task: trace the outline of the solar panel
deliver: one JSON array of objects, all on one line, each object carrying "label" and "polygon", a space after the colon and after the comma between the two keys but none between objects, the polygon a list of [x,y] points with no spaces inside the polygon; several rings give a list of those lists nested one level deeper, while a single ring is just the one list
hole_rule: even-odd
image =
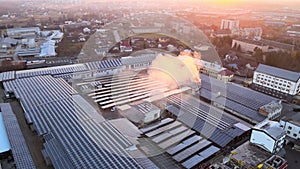
[{"label": "solar panel", "polygon": [[195,155],[182,163],[182,164],[185,168],[189,169],[194,167],[200,163],[204,160],[205,160],[203,157],[196,154],[197,155]]},{"label": "solar panel", "polygon": [[[124,149],[133,145],[109,123],[103,122],[103,117],[98,113],[91,113],[96,112],[91,106],[81,105],[86,104],[77,93],[68,83],[61,79],[56,79],[51,76],[36,76],[36,77],[20,79],[15,81],[17,87],[13,91],[19,94],[22,105],[26,113],[31,119],[39,134],[52,132],[56,139],[55,144],[50,141],[46,142],[44,155],[49,156],[55,168],[62,168],[65,164],[65,168],[69,168],[64,159],[58,154],[65,154],[66,158],[70,160],[71,168],[106,168],[110,167],[119,168],[142,168]],[[45,140],[53,140],[48,135]],[[56,152],[61,151],[61,153]]]},{"label": "solar panel", "polygon": [[205,159],[209,158],[211,156],[220,150],[220,149],[214,146],[210,146],[209,148],[205,149],[205,150],[200,152],[199,155],[203,157]]},{"label": "solar panel", "polygon": [[[241,135],[247,131],[245,131],[240,129],[232,126],[240,122],[232,118],[225,113],[215,108],[205,104],[201,101],[194,102],[189,99],[185,100],[185,98],[181,98],[181,99],[176,96],[172,96],[167,99],[170,104],[167,108],[168,111],[177,116],[177,119],[181,121],[188,126],[192,128],[203,135],[210,140],[222,147],[226,146],[229,143],[237,137]],[[192,105],[199,105],[196,107]],[[199,110],[201,112],[199,115]]]},{"label": "solar panel", "polygon": [[186,159],[197,152],[206,147],[210,145],[211,143],[212,142],[205,140],[203,140],[190,147],[179,153],[174,156],[173,155],[173,159],[174,159],[179,162],[184,161],[182,160]]},{"label": "solar panel", "polygon": [[179,121],[174,121],[174,122],[159,128],[146,134],[147,137],[152,137],[161,133],[165,131],[169,130],[182,124],[183,123],[177,122]]},{"label": "solar panel", "polygon": [[171,155],[173,155],[187,147],[200,140],[201,138],[202,140],[202,137],[197,135],[196,135],[192,136],[192,137],[185,140],[181,143],[175,146],[168,149],[167,152],[168,153]]},{"label": "solar panel", "polygon": [[183,141],[182,143],[186,145],[191,145],[193,143],[202,139],[202,137],[198,135],[194,135],[194,136],[190,138]]},{"label": "solar panel", "polygon": [[160,143],[159,146],[160,147],[163,149],[165,149],[179,142],[187,137],[188,137],[194,134],[196,132],[192,130],[188,130],[188,131],[182,133],[174,136],[165,141]]},{"label": "solar panel", "polygon": [[187,130],[187,127],[183,126],[179,126],[181,127],[178,127],[174,129],[173,128],[168,131],[164,132],[165,133],[160,134],[152,139],[155,143],[158,143],[162,141],[167,139],[168,138],[184,131]]},{"label": "solar panel", "polygon": [[143,131],[141,132],[146,133],[154,129],[169,123],[173,121],[174,121],[174,120],[170,118],[165,118],[167,119],[164,119],[151,125],[149,125],[145,127],[140,129],[140,131]]},{"label": "solar panel", "polygon": [[22,133],[16,117],[13,112],[10,106],[10,104],[6,103],[2,103],[0,104],[2,115],[3,115],[4,123],[11,146],[11,148],[14,160],[15,163],[17,168],[28,169],[32,169],[36,168],[28,148],[26,142]]}]

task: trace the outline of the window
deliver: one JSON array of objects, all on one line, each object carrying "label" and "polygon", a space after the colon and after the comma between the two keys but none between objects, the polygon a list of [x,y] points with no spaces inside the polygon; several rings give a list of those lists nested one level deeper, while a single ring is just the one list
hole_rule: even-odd
[{"label": "window", "polygon": [[290,131],[287,131],[287,134],[290,134]]},{"label": "window", "polygon": [[297,134],[295,133],[292,135],[295,137],[297,137]]},{"label": "window", "polygon": [[291,130],[293,128],[290,126],[288,126],[288,129]]}]

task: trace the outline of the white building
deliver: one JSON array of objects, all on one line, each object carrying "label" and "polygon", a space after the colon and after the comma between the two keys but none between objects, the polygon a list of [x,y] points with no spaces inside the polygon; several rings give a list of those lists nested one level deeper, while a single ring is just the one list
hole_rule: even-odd
[{"label": "white building", "polygon": [[226,19],[222,19],[221,24],[220,30],[221,29],[227,29],[231,30],[235,29],[239,29],[239,20]]},{"label": "white building", "polygon": [[277,97],[283,97],[279,94],[294,96],[300,93],[300,73],[286,70],[266,65],[262,64],[260,64],[254,73],[253,78],[254,89],[271,94]]},{"label": "white building", "polygon": [[280,126],[279,122],[278,122],[266,120],[262,122],[253,127],[250,139],[250,143],[262,148],[271,153],[278,153],[282,148],[284,144],[284,140],[286,135],[285,132]]}]

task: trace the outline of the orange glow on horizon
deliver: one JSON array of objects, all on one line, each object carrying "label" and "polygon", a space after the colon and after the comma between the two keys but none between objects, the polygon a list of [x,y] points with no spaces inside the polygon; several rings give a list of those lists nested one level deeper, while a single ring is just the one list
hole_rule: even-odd
[{"label": "orange glow on horizon", "polygon": [[235,5],[240,4],[248,0],[195,0],[199,2],[204,2],[208,4],[219,5],[217,6],[221,5],[219,6]]}]

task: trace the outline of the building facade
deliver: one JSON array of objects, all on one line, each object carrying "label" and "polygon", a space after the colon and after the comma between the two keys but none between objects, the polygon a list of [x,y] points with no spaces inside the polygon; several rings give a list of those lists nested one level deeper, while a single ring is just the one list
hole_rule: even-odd
[{"label": "building facade", "polygon": [[300,92],[300,73],[286,70],[266,65],[262,64],[260,64],[254,73],[253,78],[253,88],[262,92],[273,95],[273,96],[288,100],[290,100],[292,96],[298,95]]},{"label": "building facade", "polygon": [[226,19],[222,19],[221,24],[220,30],[221,29],[227,29],[231,30],[235,29],[239,29],[239,20]]}]

